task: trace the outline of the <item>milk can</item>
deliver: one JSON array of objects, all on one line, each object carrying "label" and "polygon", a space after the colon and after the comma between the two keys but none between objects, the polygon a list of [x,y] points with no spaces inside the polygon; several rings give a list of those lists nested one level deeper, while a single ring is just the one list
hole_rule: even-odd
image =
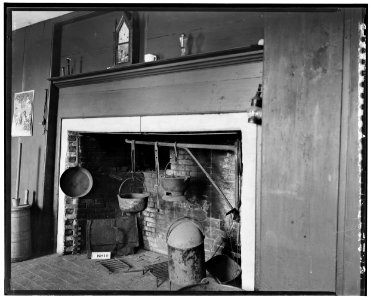
[{"label": "milk can", "polygon": [[168,265],[169,276],[170,282],[180,286],[184,286],[199,283],[202,279],[206,277],[205,262],[203,228],[196,220],[186,217],[184,217],[175,221],[169,228],[167,233],[168,255],[169,260]]}]

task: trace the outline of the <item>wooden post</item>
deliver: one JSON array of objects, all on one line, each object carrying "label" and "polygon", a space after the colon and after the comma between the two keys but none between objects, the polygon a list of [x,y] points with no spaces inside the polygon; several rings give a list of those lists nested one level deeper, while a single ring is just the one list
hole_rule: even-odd
[{"label": "wooden post", "polygon": [[18,155],[17,170],[16,185],[16,189],[15,198],[18,199],[19,197],[19,189],[20,175],[21,161],[22,145],[21,138],[19,138],[18,151]]}]

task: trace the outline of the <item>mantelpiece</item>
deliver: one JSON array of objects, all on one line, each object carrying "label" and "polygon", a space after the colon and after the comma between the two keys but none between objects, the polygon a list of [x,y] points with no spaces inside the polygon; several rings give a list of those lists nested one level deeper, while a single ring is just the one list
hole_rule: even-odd
[{"label": "mantelpiece", "polygon": [[176,58],[143,63],[134,64],[129,66],[118,66],[110,67],[105,70],[60,77],[53,77],[48,79],[53,82],[53,84],[59,88],[113,81],[117,80],[176,72],[226,66],[250,62],[263,61],[263,52],[262,47],[257,46],[253,47],[247,47],[221,51],[205,54],[200,54],[192,55]]}]

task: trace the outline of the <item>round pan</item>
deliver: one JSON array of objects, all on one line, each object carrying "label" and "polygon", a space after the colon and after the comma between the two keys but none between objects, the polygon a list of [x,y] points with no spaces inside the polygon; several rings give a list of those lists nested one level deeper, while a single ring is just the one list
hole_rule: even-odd
[{"label": "round pan", "polygon": [[61,189],[67,196],[76,198],[77,197],[82,197],[88,194],[92,187],[93,183],[93,179],[91,173],[86,169],[82,167],[71,167],[64,171],[60,178],[60,185]]}]

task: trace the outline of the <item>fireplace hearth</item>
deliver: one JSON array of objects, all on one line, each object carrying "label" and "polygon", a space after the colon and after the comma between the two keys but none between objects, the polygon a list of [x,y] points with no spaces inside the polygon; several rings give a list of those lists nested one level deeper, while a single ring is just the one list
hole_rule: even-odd
[{"label": "fireplace hearth", "polygon": [[[121,249],[128,253],[141,248],[164,254],[167,253],[166,235],[168,226],[180,217],[190,217],[198,221],[204,229],[204,247],[206,260],[215,255],[225,253],[241,265],[243,288],[251,290],[254,284],[255,264],[255,220],[256,174],[259,129],[256,125],[247,123],[247,113],[228,113],[224,114],[180,115],[70,119],[63,119],[61,123],[61,138],[58,146],[60,150],[59,163],[59,176],[69,167],[77,163],[90,171],[93,177],[93,187],[89,194],[80,198],[69,198],[59,189],[57,253],[62,254],[87,253],[87,223],[101,220],[116,227],[116,219],[126,217],[120,211],[117,198],[119,187],[123,181],[131,175],[131,141],[137,141],[135,148],[135,173],[143,179],[146,191],[150,194],[146,209],[137,215],[138,239],[138,246],[130,245],[133,249],[122,249],[129,245],[121,244]],[[172,176],[191,177],[187,187],[177,202],[164,190],[159,180],[160,176]],[[225,145],[229,149],[203,149],[176,147],[175,153],[175,145],[185,144],[196,144]],[[233,207],[237,207],[241,218],[233,221],[233,215],[225,215]],[[198,162],[223,193],[219,193],[196,162]],[[158,145],[159,173],[155,161],[154,142]],[[229,206],[223,198],[228,198]]]}]

